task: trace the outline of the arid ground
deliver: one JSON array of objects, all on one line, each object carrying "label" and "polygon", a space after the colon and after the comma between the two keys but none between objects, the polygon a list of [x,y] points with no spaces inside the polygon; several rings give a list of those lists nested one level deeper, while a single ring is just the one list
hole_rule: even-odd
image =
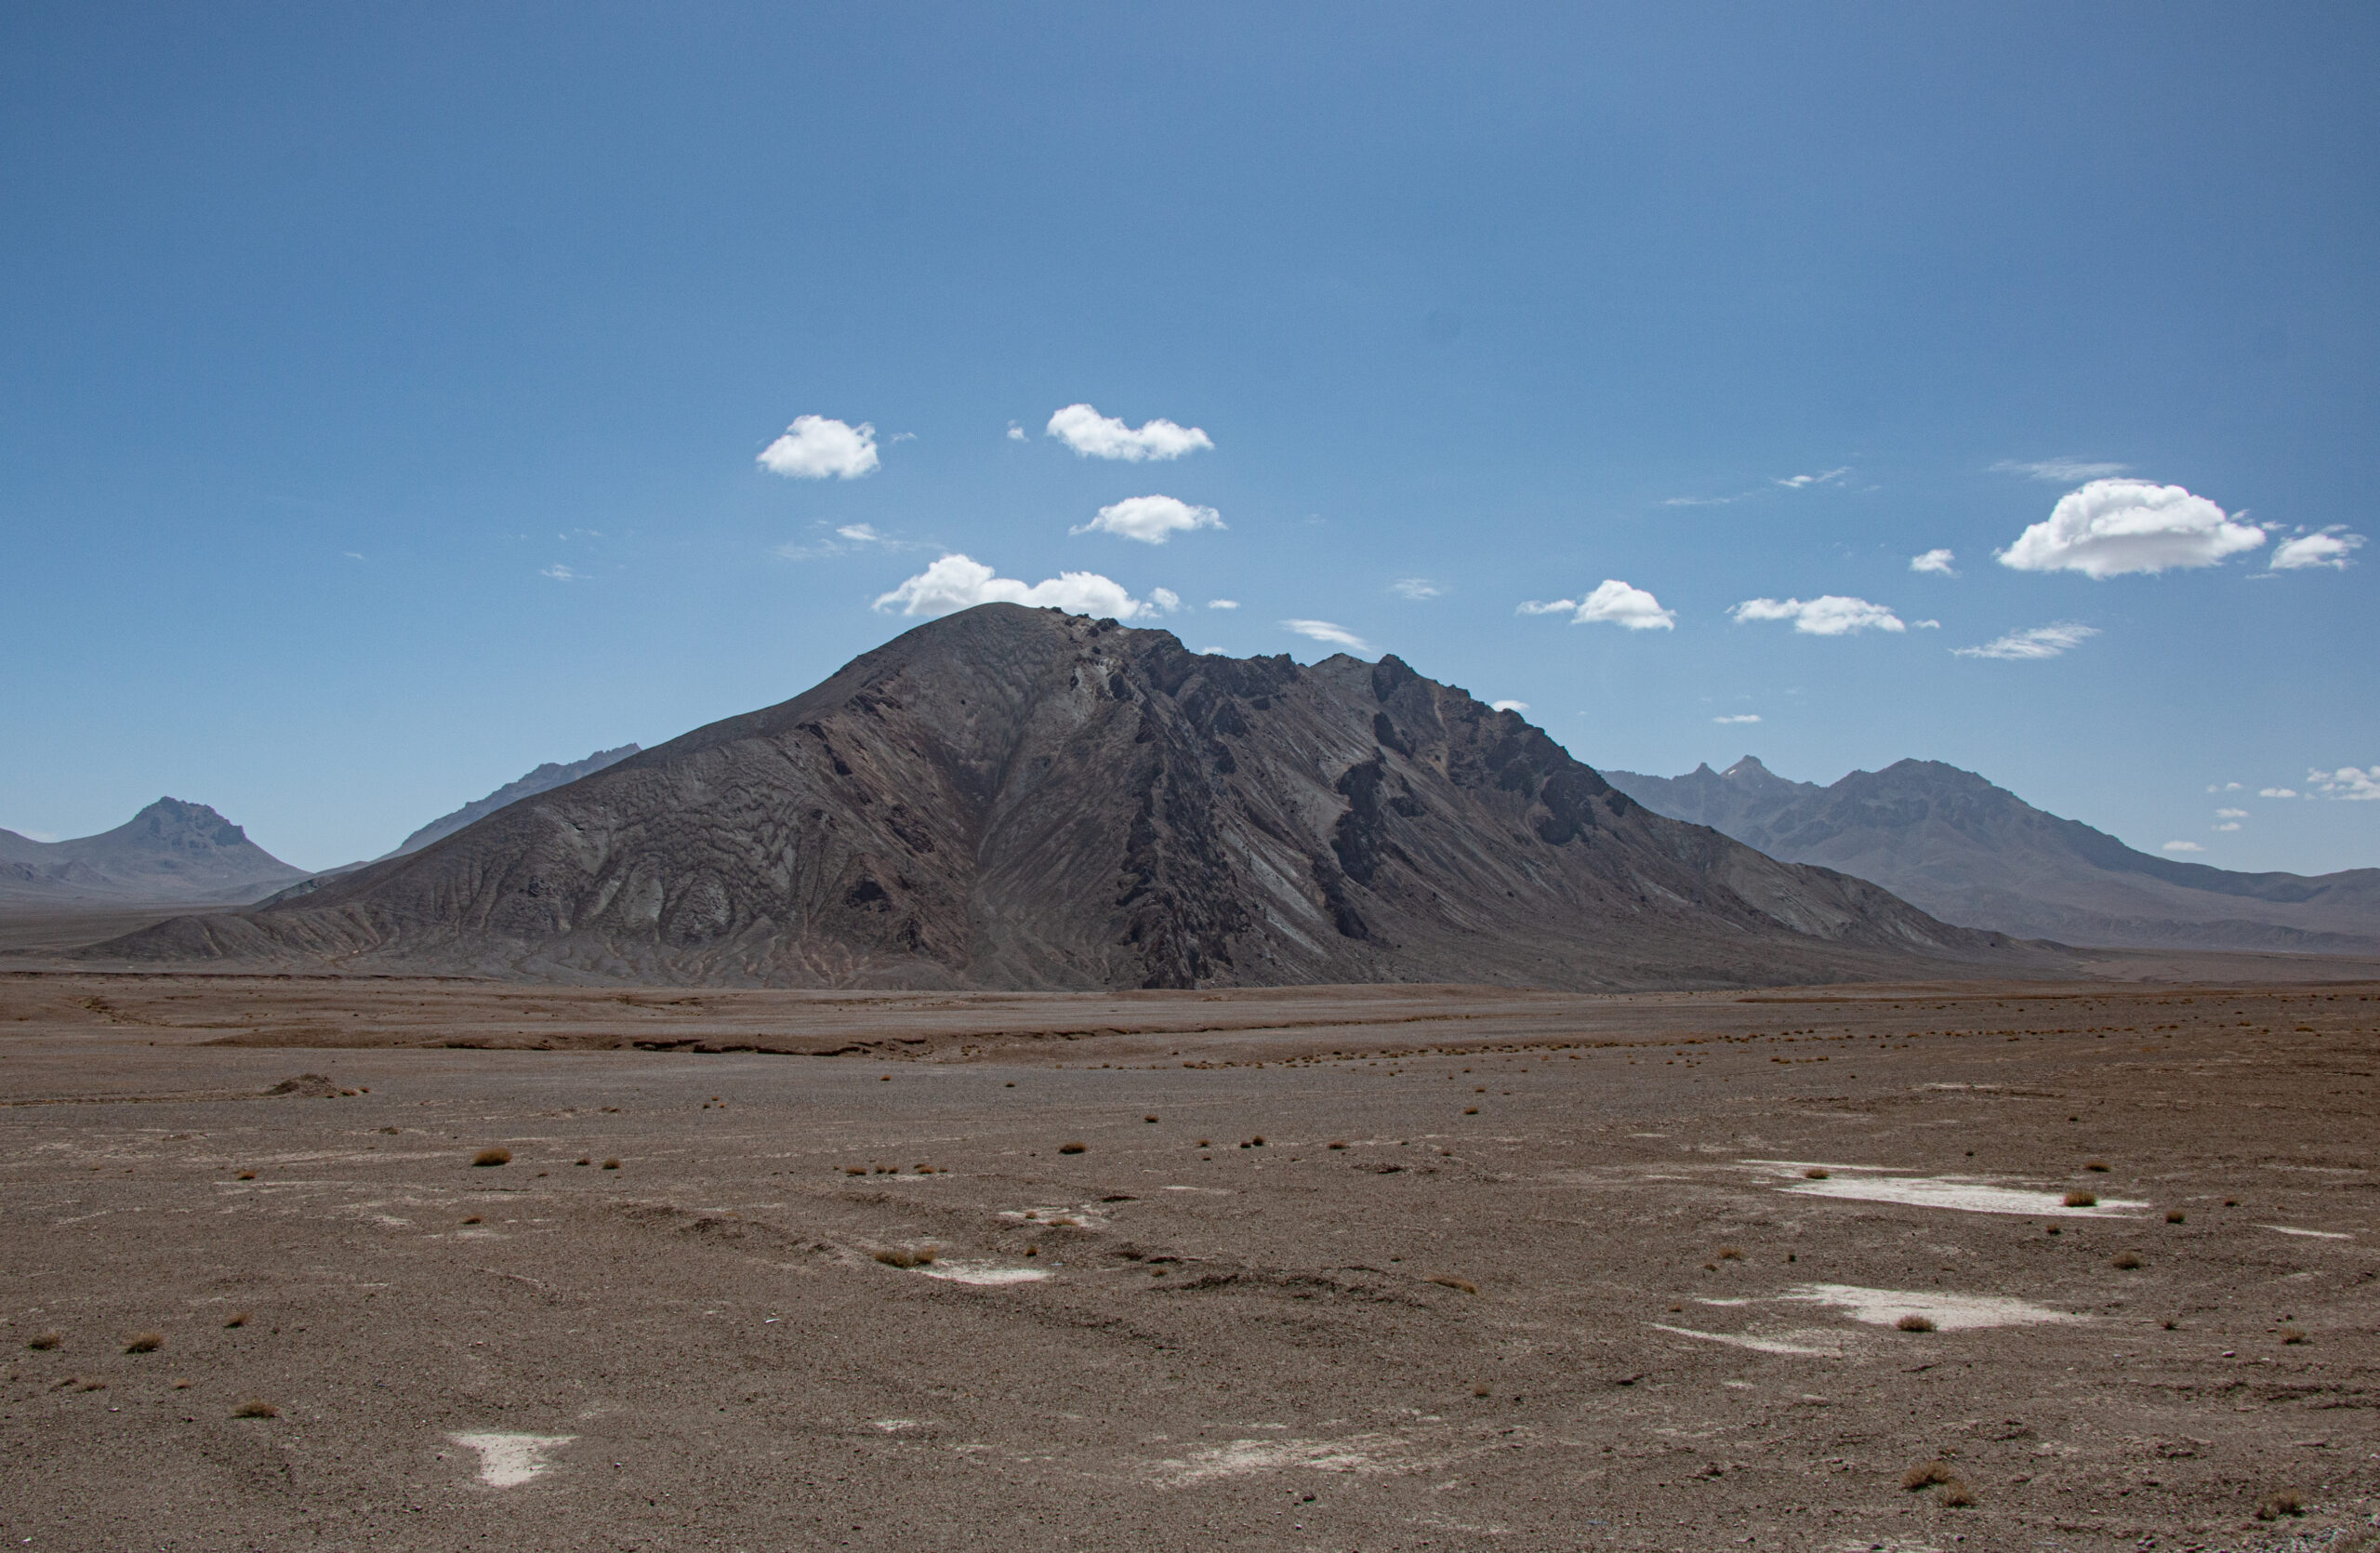
[{"label": "arid ground", "polygon": [[70,1549],[1504,1548],[2365,1548],[2380,1495],[2380,964],[2138,956],[2106,961],[2098,981],[1590,997],[1437,988],[1030,997],[562,989],[477,982],[21,972],[0,976],[0,1427],[7,1546]]}]

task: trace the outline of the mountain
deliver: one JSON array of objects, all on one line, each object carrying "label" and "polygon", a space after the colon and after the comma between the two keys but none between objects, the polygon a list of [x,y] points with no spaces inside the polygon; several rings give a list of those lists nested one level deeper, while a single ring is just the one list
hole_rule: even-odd
[{"label": "mountain", "polygon": [[1830,980],[2050,963],[2043,949],[1942,924],[1872,885],[1831,871],[1782,865],[1716,832],[1648,813],[1519,717],[1421,676],[1399,660],[1235,658],[1190,653],[1171,634],[1005,604],[982,605],[914,629],[787,703],[703,727],[551,792],[507,806],[443,839],[256,911],[177,920],[86,951],[100,959],[211,959],[676,983],[1091,989],[1427,980],[1589,988]]},{"label": "mountain", "polygon": [[1750,755],[1720,773],[1705,765],[1674,779],[1614,770],[1605,774],[1614,786],[1659,814],[1712,827],[1780,860],[1831,868],[1877,883],[1945,921],[2029,937],[2120,947],[2360,952],[2380,949],[2380,869],[2354,869],[2319,876],[2236,872],[2141,853],[2082,823],[2046,814],[1974,773],[1940,763],[1905,760],[1876,773],[1855,772],[1829,787],[1780,778]]},{"label": "mountain", "polygon": [[0,829],[0,905],[36,905],[86,901],[243,903],[256,901],[305,876],[248,841],[244,830],[206,805],[161,797],[123,826],[94,836],[46,843]]},{"label": "mountain", "polygon": [[517,801],[537,795],[569,784],[640,752],[640,746],[631,742],[614,750],[598,751],[574,763],[544,763],[526,775],[416,830],[388,856],[400,856],[415,852]]}]

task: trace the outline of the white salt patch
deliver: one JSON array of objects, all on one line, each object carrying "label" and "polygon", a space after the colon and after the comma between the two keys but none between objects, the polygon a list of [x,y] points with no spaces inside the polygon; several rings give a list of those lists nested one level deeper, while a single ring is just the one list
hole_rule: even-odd
[{"label": "white salt patch", "polygon": [[2351,1234],[2345,1232],[2328,1231],[2275,1225],[2259,1225],[2258,1227],[2286,1234],[2314,1238],[2347,1240],[2353,1238]]},{"label": "white salt patch", "polygon": [[502,1488],[526,1483],[547,1471],[550,1466],[544,1458],[546,1453],[575,1440],[575,1436],[541,1436],[520,1433],[454,1433],[447,1436],[455,1444],[475,1451],[481,1457],[480,1480],[489,1486]]},{"label": "white salt patch", "polygon": [[1718,1298],[1698,1297],[1697,1302],[1707,1306],[1719,1307],[1735,1307],[1745,1306],[1751,1303],[1749,1297]]},{"label": "white salt patch", "polygon": [[1184,1457],[1153,1462],[1146,1470],[1158,1487],[1186,1487],[1215,1480],[1296,1468],[1349,1473],[1382,1473],[1427,1464],[1413,1459],[1403,1440],[1393,1436],[1373,1434],[1329,1441],[1298,1439],[1256,1440],[1243,1439],[1193,1452]]},{"label": "white salt patch", "polygon": [[896,1418],[873,1420],[873,1427],[889,1434],[902,1432],[922,1427],[918,1420]]},{"label": "white salt patch", "polygon": [[1170,1185],[1162,1188],[1168,1191],[1210,1195],[1233,1195],[1228,1189],[1205,1188],[1183,1185]]},{"label": "white salt patch", "polygon": [[1038,1268],[938,1261],[916,1269],[928,1277],[972,1285],[988,1286],[1009,1285],[1046,1280],[1051,1274]]},{"label": "white salt patch", "polygon": [[1707,1332],[1663,1323],[1650,1323],[1655,1329],[1677,1334],[1769,1354],[1837,1358],[1842,1356],[1839,1348],[1806,1346],[1788,1342],[1778,1339]]},{"label": "white salt patch", "polygon": [[1841,1309],[1863,1323],[1894,1327],[1904,1316],[1915,1314],[1932,1320],[1938,1330],[1952,1331],[2027,1324],[2082,1324],[2088,1319],[2005,1296],[1948,1294],[1938,1292],[1897,1291],[1834,1284],[1805,1284],[1782,1294],[1783,1299],[1816,1303]]},{"label": "white salt patch", "polygon": [[1013,1222],[1054,1225],[1061,1219],[1070,1221],[1069,1225],[1058,1226],[1097,1229],[1105,1228],[1109,1218],[1098,1202],[1075,1206],[1035,1206],[1023,1209],[999,1211],[998,1217]]},{"label": "white salt patch", "polygon": [[[1825,1179],[1808,1179],[1799,1175],[1804,1167],[1792,1161],[1743,1161],[1745,1165],[1791,1176],[1780,1188],[1795,1194],[1972,1212],[2033,1216],[2129,1216],[2150,1206],[2146,1201],[2104,1198],[2093,1206],[2066,1207],[2062,1192],[2002,1186],[1965,1177],[1831,1174]],[[1858,1168],[1826,1166],[1831,1173]]]}]

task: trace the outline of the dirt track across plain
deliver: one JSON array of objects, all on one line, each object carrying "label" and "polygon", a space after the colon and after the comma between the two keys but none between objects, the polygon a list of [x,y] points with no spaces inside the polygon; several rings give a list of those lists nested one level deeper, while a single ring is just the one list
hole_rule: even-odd
[{"label": "dirt track across plain", "polygon": [[0,1340],[7,1343],[0,1536],[33,1548],[2344,1548],[2380,1505],[2380,986],[2368,966],[2221,964],[2224,981],[1844,989],[1586,998],[1436,988],[1037,999],[565,989],[451,981],[0,975]]}]

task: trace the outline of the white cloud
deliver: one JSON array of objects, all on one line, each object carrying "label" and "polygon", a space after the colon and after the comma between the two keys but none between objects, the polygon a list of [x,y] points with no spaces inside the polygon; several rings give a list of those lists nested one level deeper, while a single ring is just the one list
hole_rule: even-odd
[{"label": "white cloud", "polygon": [[2194,842],[2176,840],[2163,843],[2162,850],[2174,853],[2200,853],[2206,849],[2201,844]]},{"label": "white cloud", "polygon": [[814,479],[836,477],[848,480],[870,474],[879,467],[872,425],[865,422],[855,427],[840,420],[814,415],[799,416],[784,433],[759,454],[757,463],[772,472],[787,477]]},{"label": "white cloud", "polygon": [[1426,578],[1417,577],[1399,578],[1390,585],[1390,591],[1406,599],[1419,601],[1426,600],[1441,596],[1443,591]]},{"label": "white cloud", "polygon": [[1120,418],[1103,417],[1089,404],[1073,404],[1054,413],[1047,425],[1047,434],[1057,438],[1081,456],[1131,461],[1173,459],[1196,450],[1213,448],[1213,443],[1201,429],[1182,427],[1164,418],[1153,418],[1135,431]]},{"label": "white cloud", "polygon": [[1157,587],[1151,590],[1149,604],[1157,612],[1167,614],[1176,613],[1183,606],[1179,594],[1165,587]]},{"label": "white cloud", "polygon": [[2247,817],[2249,811],[2238,808],[2223,807],[2215,811],[2217,817],[2227,819],[2236,819]]},{"label": "white cloud", "polygon": [[565,582],[586,579],[587,574],[580,573],[563,564],[555,564],[542,570],[539,575],[554,580]]},{"label": "white cloud", "polygon": [[1018,423],[1012,420],[1006,429],[1005,437],[1009,440],[1023,442],[1027,440],[1027,434]]},{"label": "white cloud", "polygon": [[1069,533],[1104,532],[1151,544],[1164,544],[1173,533],[1209,527],[1224,528],[1216,509],[1188,504],[1170,497],[1154,495],[1128,498],[1100,509],[1097,516],[1089,524],[1070,529]]},{"label": "white cloud", "polygon": [[1763,722],[1760,714],[1740,714],[1714,716],[1712,722],[1718,724],[1752,724]]},{"label": "white cloud", "polygon": [[2095,628],[2074,623],[2062,623],[2007,633],[1984,645],[1953,649],[1954,656],[2009,660],[2036,660],[2057,657],[2100,632]]},{"label": "white cloud", "polygon": [[1937,619],[1927,618],[1910,622],[1911,629],[1922,630],[1941,630],[1941,623]]},{"label": "white cloud", "polygon": [[1911,558],[1909,564],[1911,572],[1956,577],[1958,575],[1954,567],[1955,555],[1951,550],[1937,548]]},{"label": "white cloud", "polygon": [[1235,610],[1240,606],[1237,601],[1225,598],[1216,598],[1209,601],[1205,607],[1211,610]]},{"label": "white cloud", "polygon": [[2213,828],[2216,832],[2234,832],[2241,830],[2241,824],[2235,820],[2216,824]]},{"label": "white cloud", "polygon": [[1775,478],[1774,484],[1795,490],[1835,482],[1851,471],[1847,466],[1815,474],[1801,474],[1790,477]]},{"label": "white cloud", "polygon": [[2269,787],[2259,790],[2258,796],[2270,799],[2294,799],[2300,796],[2295,790],[2285,787]]},{"label": "white cloud", "polygon": [[835,532],[844,539],[860,544],[891,544],[892,539],[874,529],[871,524],[863,523],[839,526]]},{"label": "white cloud", "polygon": [[1792,620],[1796,632],[1827,636],[1839,636],[1873,629],[1895,632],[1905,631],[1906,626],[1888,607],[1854,597],[1824,595],[1809,601],[1760,598],[1741,602],[1730,613],[1738,622]]},{"label": "white cloud", "polygon": [[1582,600],[1527,601],[1516,606],[1516,613],[1526,615],[1573,614],[1573,623],[1614,623],[1631,630],[1674,630],[1674,611],[1662,608],[1654,594],[1619,579],[1606,579]]},{"label": "white cloud", "polygon": [[1490,703],[1491,710],[1498,711],[1512,711],[1525,713],[1529,710],[1531,704],[1523,700],[1514,699],[1500,699]]},{"label": "white cloud", "polygon": [[2286,540],[2278,546],[2269,563],[2271,570],[2302,569],[2319,567],[2344,570],[2350,564],[2350,553],[2365,542],[2363,536],[2347,531],[2339,524]]},{"label": "white cloud", "polygon": [[1739,497],[1720,497],[1705,498],[1677,497],[1663,499],[1661,505],[1673,507],[1687,507],[1726,505],[1742,498]]},{"label": "white cloud", "polygon": [[[1014,603],[1035,607],[1058,607],[1067,612],[1128,620],[1164,611],[1161,603],[1136,600],[1120,584],[1094,572],[1062,572],[1059,577],[1028,586],[1023,580],[997,577],[993,569],[960,553],[945,554],[923,571],[873,601],[879,611],[895,610],[906,616],[938,616],[992,602]],[[1160,597],[1172,597],[1164,591],[1156,591]]]},{"label": "white cloud", "polygon": [[364,562],[366,558],[363,553],[350,551],[342,552],[345,558],[360,562]]},{"label": "white cloud", "polygon": [[1225,647],[1218,645],[1207,645],[1197,650],[1202,656],[1230,656],[1229,650]]},{"label": "white cloud", "polygon": [[1991,466],[1993,472],[2015,474],[2050,483],[2069,484],[2124,474],[2130,465],[2117,462],[2096,461],[2069,457],[2029,462],[2003,460]]},{"label": "white cloud", "polygon": [[2342,766],[2334,771],[2309,771],[2307,780],[2321,796],[2350,801],[2380,801],[2380,765],[2360,769],[2350,766]]},{"label": "white cloud", "polygon": [[2076,570],[2096,579],[2124,574],[2216,564],[2228,556],[2262,546],[2267,537],[2261,528],[2231,520],[2217,504],[2178,486],[2130,479],[2096,479],[2059,499],[2048,520],[2029,526],[1997,559],[2006,567],[2032,571]]},{"label": "white cloud", "polygon": [[1356,653],[1363,654],[1371,652],[1369,644],[1344,628],[1326,620],[1291,618],[1279,621],[1283,628],[1318,642],[1345,647]]},{"label": "white cloud", "polygon": [[2222,784],[2210,785],[2206,790],[2208,793],[2213,794],[2225,791],[2236,791],[2242,790],[2243,784],[2235,781]]}]

